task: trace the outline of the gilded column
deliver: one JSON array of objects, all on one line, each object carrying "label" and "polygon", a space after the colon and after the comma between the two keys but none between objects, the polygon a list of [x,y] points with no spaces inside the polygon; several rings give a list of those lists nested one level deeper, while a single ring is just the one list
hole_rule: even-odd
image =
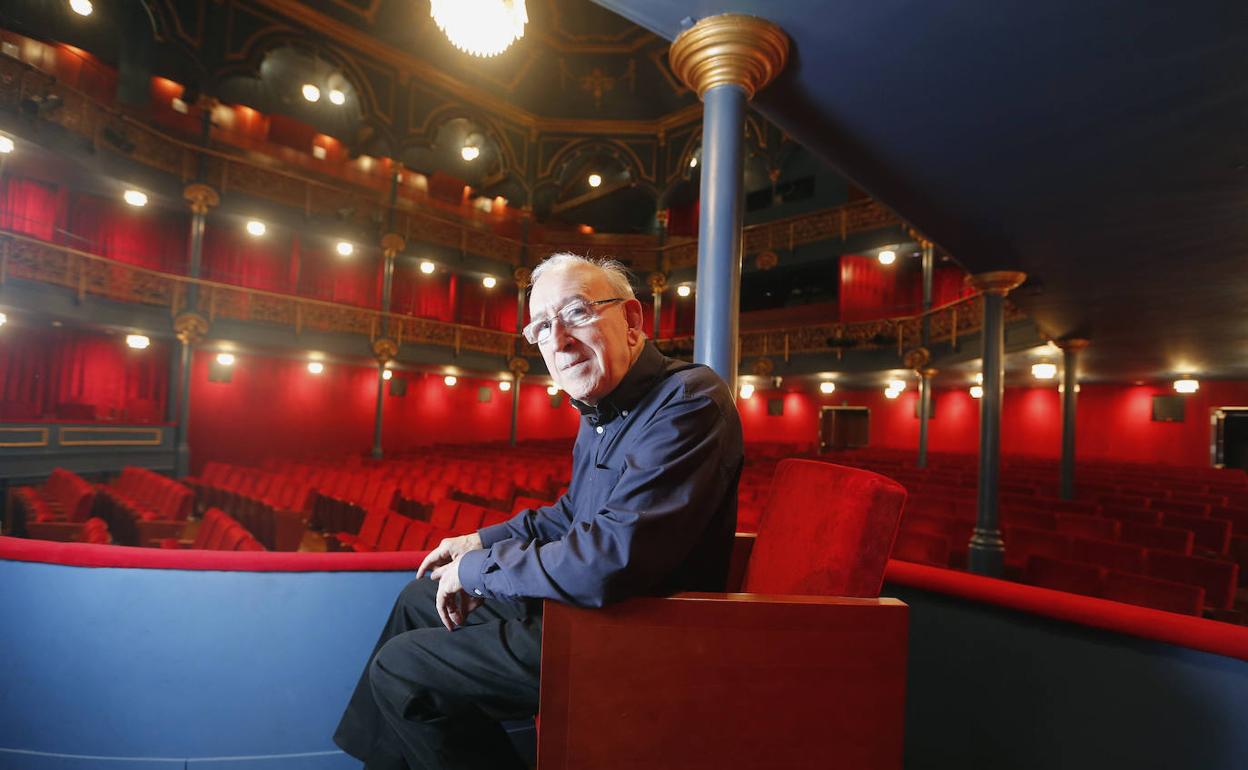
[{"label": "gilded column", "polygon": [[371,455],[374,459],[381,459],[384,454],[382,447],[386,365],[396,356],[398,351],[397,330],[392,327],[390,316],[394,265],[398,254],[405,250],[405,239],[397,233],[389,232],[382,236],[381,245],[383,252],[383,280],[381,302],[383,321],[381,325],[382,336],[372,341],[372,352],[378,363],[377,387],[375,408],[374,439]]},{"label": "gilded column", "polygon": [[1006,295],[1026,279],[1025,273],[1012,271],[995,271],[974,275],[968,279],[983,295],[982,357],[983,395],[979,402],[981,410],[977,510],[977,521],[969,544],[968,567],[971,572],[992,576],[999,576],[1003,573],[1004,545],[999,527],[998,494],[1000,451],[1000,423],[1003,392],[1004,304]]},{"label": "gilded column", "polygon": [[699,301],[696,306],[694,360],[709,365],[736,391],[740,271],[742,258],[744,121],[747,102],[782,70],[788,57],[789,40],[781,29],[769,21],[748,15],[725,14],[703,18],[678,36],[669,50],[672,70],[704,102],[704,113],[697,276]]},{"label": "gilded column", "polygon": [[916,464],[917,468],[927,468],[929,431],[929,425],[931,417],[932,391],[932,380],[938,370],[928,367],[917,370],[920,379],[919,410],[920,427],[918,456]]},{"label": "gilded column", "polygon": [[1063,382],[1061,403],[1062,421],[1062,449],[1060,469],[1060,495],[1063,500],[1074,499],[1075,460],[1076,450],[1076,413],[1078,386],[1077,378],[1079,353],[1088,346],[1089,340],[1073,338],[1056,341],[1057,346],[1063,351]]},{"label": "gilded column", "polygon": [[[198,284],[191,281],[187,287],[185,310],[174,318],[174,328],[180,343],[179,349],[177,413],[178,418],[175,430],[175,476],[180,477],[188,476],[190,469],[189,427],[191,366],[194,346],[206,335],[209,327],[208,320],[198,313]],[[184,198],[188,203],[192,212],[188,242],[188,275],[195,280],[201,274],[204,233],[208,211],[221,203],[218,193],[209,185],[197,182],[189,185],[184,189]]]},{"label": "gilded column", "polygon": [[520,399],[520,389],[522,377],[530,370],[528,360],[521,356],[515,356],[509,362],[509,369],[512,375],[512,385],[511,389],[512,399],[511,421],[509,442],[511,447],[516,447],[518,436],[518,411]]},{"label": "gilded column", "polygon": [[667,277],[661,272],[656,271],[649,274],[647,281],[652,293],[653,307],[653,336],[656,341],[660,338],[660,332],[662,296],[667,286]]}]

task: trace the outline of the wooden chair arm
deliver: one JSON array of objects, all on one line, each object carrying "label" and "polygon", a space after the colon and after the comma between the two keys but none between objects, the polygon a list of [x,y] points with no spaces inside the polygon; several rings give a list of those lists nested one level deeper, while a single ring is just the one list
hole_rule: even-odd
[{"label": "wooden chair arm", "polygon": [[852,767],[862,770],[896,770],[901,767],[908,621],[908,607],[894,599],[687,593],[668,598],[633,599],[601,610],[582,610],[547,601],[544,612],[538,768],[680,768],[769,767],[802,768]]}]

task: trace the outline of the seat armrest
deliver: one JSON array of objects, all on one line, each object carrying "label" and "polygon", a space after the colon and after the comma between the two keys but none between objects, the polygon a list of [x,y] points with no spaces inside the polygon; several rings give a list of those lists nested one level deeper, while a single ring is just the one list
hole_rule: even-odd
[{"label": "seat armrest", "polygon": [[749,559],[756,539],[756,533],[742,532],[737,531],[735,535],[730,560],[726,589],[730,591],[740,591],[743,587]]},{"label": "seat armrest", "polygon": [[596,768],[851,767],[861,770],[901,769],[908,623],[908,607],[895,599],[689,593],[667,598],[634,599],[600,610],[584,610],[546,601],[543,624],[539,750],[540,770],[592,767]]}]

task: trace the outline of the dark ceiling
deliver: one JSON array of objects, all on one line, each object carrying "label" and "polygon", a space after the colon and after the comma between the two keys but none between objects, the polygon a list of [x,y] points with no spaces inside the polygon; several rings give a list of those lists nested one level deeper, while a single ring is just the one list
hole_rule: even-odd
[{"label": "dark ceiling", "polygon": [[681,30],[682,19],[741,11],[773,20],[793,38],[793,57],[786,71],[755,100],[760,112],[920,228],[972,270],[1024,269],[1032,278],[1014,297],[1048,335],[1090,337],[1083,370],[1093,379],[1153,378],[1190,371],[1205,377],[1248,377],[1248,4],[1240,0],[1151,3],[1134,0],[1050,0],[1046,2],[795,0],[597,0],[604,5],[670,40]]}]

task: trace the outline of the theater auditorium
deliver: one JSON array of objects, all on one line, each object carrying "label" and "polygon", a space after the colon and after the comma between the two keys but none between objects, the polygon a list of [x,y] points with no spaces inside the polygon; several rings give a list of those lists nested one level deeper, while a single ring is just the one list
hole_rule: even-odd
[{"label": "theater auditorium", "polygon": [[325,770],[362,767],[333,741],[336,727],[395,598],[438,544],[577,499],[572,447],[595,442],[592,410],[563,389],[528,327],[535,268],[554,253],[616,259],[628,270],[647,350],[709,367],[732,394],[744,441],[727,578],[716,592],[649,591],[598,607],[544,602],[537,716],[502,722],[511,748],[528,768],[1231,769],[1248,767],[1248,4],[1232,1],[1052,0],[1048,3],[650,0],[4,0],[0,23],[0,769]]}]

